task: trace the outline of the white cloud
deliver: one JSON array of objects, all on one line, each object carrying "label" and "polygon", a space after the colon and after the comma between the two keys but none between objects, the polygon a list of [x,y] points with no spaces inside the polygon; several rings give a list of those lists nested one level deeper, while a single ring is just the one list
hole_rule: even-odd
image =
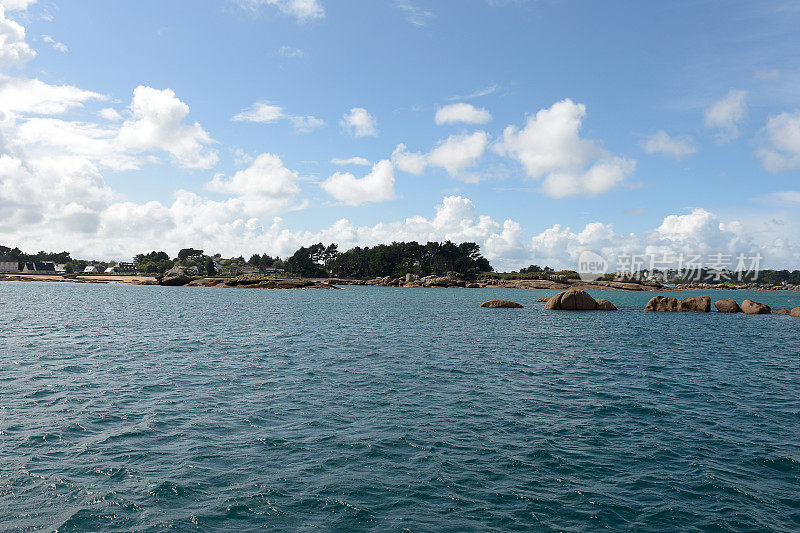
[{"label": "white cloud", "polygon": [[308,116],[293,116],[288,118],[293,125],[295,130],[301,133],[309,133],[325,125],[325,122],[321,119],[310,115]]},{"label": "white cloud", "polygon": [[775,191],[764,196],[764,199],[772,203],[793,206],[800,206],[800,191]]},{"label": "white cloud", "polygon": [[490,95],[496,92],[501,89],[500,85],[494,84],[465,95],[455,95],[448,98],[449,101],[467,100],[481,97]]},{"label": "white cloud", "polygon": [[330,162],[336,165],[351,165],[368,166],[371,164],[369,160],[365,158],[356,156],[349,158],[345,159],[337,158],[333,158]]},{"label": "white cloud", "polygon": [[428,164],[428,158],[426,154],[415,152],[408,152],[406,144],[400,143],[393,152],[391,158],[394,165],[402,171],[417,175],[422,175]]},{"label": "white cloud", "polygon": [[455,103],[438,109],[435,116],[435,123],[439,125],[459,123],[476,124],[483,124],[491,120],[491,114],[485,109],[481,108],[477,108],[470,104],[466,103]]},{"label": "white cloud", "polygon": [[222,194],[238,197],[243,212],[253,216],[265,212],[274,212],[288,207],[296,195],[300,194],[300,188],[297,183],[298,177],[297,173],[286,168],[280,158],[276,155],[265,153],[256,157],[251,166],[235,173],[231,178],[227,179],[220,173],[205,185],[208,190]]},{"label": "white cloud", "polygon": [[183,119],[189,114],[189,106],[176,97],[174,91],[169,89],[159,90],[143,86],[135,88],[131,107],[132,117],[123,123],[117,136],[117,143],[130,152],[139,153],[157,149],[167,151],[176,163],[185,168],[210,168],[219,161],[216,151],[208,149],[207,145],[214,142],[199,123],[184,124]]},{"label": "white cloud", "polygon": [[0,6],[4,7],[5,9],[10,11],[19,10],[26,10],[32,4],[36,3],[36,0],[0,0]]},{"label": "white cloud", "polygon": [[[0,70],[13,66],[18,66],[23,64],[37,55],[29,46],[25,40],[25,28],[13,20],[6,18],[4,5],[0,5]],[[18,6],[22,6],[16,2],[11,5]]]},{"label": "white cloud", "polygon": [[392,163],[388,160],[382,160],[375,164],[369,174],[362,178],[357,178],[349,173],[336,173],[324,181],[321,185],[322,189],[335,198],[349,205],[355,206],[367,203],[391,200],[395,198],[394,185],[394,175]]},{"label": "white cloud", "polygon": [[[94,164],[118,170],[139,168],[143,162],[156,160],[154,152],[163,151],[169,153],[176,164],[188,168],[208,168],[217,163],[217,153],[208,147],[213,141],[198,123],[189,125],[181,122],[189,111],[188,106],[177,98],[171,90],[158,90],[141,86],[135,90],[130,109],[130,118],[120,125],[61,120],[50,117],[19,118],[12,115],[0,128],[8,151],[25,153],[29,158],[40,158],[55,154],[86,158]],[[56,112],[76,106],[81,99],[94,98],[94,93],[84,94],[73,88],[41,86],[35,83],[31,87],[42,89],[34,92],[40,102]],[[16,107],[23,108],[36,102],[17,101]]]},{"label": "white cloud", "polygon": [[781,172],[800,168],[800,111],[795,111],[791,113],[786,112],[770,116],[765,126],[760,133],[760,145],[756,151],[756,155],[760,158],[763,168],[770,172]]},{"label": "white cloud", "polygon": [[710,105],[706,110],[704,116],[705,124],[707,127],[719,130],[717,134],[717,140],[721,143],[729,142],[739,136],[739,125],[746,115],[747,111],[746,99],[747,91],[731,89],[724,97]]},{"label": "white cloud", "polygon": [[263,123],[271,123],[279,120],[285,117],[282,107],[265,102],[255,102],[250,108],[239,113],[233,116],[232,120],[237,121],[241,121]]},{"label": "white cloud", "polygon": [[113,108],[104,108],[97,112],[100,117],[110,121],[118,121],[122,119],[121,115],[118,111]]},{"label": "white cloud", "polygon": [[262,5],[274,6],[284,13],[293,16],[303,23],[315,19],[320,19],[325,17],[325,12],[323,7],[319,0],[237,0],[242,7],[251,11],[257,11]]},{"label": "white cloud", "polygon": [[644,139],[642,146],[647,153],[658,153],[670,156],[678,160],[698,152],[693,143],[693,139],[689,136],[683,137],[672,137],[662,130]]},{"label": "white cloud", "polygon": [[543,191],[549,196],[556,198],[571,196],[595,196],[619,186],[635,169],[635,161],[611,154],[592,141],[581,138],[579,134],[582,121],[586,114],[585,106],[565,99],[528,117],[526,126],[520,130],[515,126],[508,126],[504,131],[502,140],[494,146],[497,153],[514,158],[522,164],[531,179],[543,179]]},{"label": "white cloud", "polygon": [[72,108],[80,107],[86,102],[92,100],[106,100],[105,96],[94,92],[83,90],[73,86],[65,85],[51,85],[36,79],[17,78],[0,76],[0,111],[22,113],[49,114],[61,114]]},{"label": "white cloud", "polygon": [[268,102],[256,102],[249,108],[233,116],[232,120],[237,121],[263,123],[273,123],[284,119],[290,121],[297,132],[304,133],[309,133],[321,127],[325,124],[323,120],[313,116],[297,116],[285,114],[282,107]]},{"label": "white cloud", "polygon": [[369,136],[376,137],[378,134],[376,119],[364,108],[352,108],[349,112],[344,115],[340,124],[346,131],[355,137],[362,137]]},{"label": "white cloud", "polygon": [[397,0],[395,6],[404,13],[408,22],[417,26],[426,26],[434,16],[432,12],[422,8],[413,3],[409,0]]},{"label": "white cloud", "polygon": [[303,50],[289,45],[284,45],[279,48],[278,52],[281,56],[289,58],[299,58],[304,56],[305,54]]},{"label": "white cloud", "polygon": [[68,51],[68,47],[63,43],[56,41],[49,35],[44,35],[42,38],[44,42],[49,43],[56,50],[62,53],[66,53]]},{"label": "white cloud", "polygon": [[[428,157],[428,164],[444,168],[451,177],[462,177],[462,171],[474,165],[483,154],[489,142],[489,135],[483,131],[478,131],[471,134],[453,135],[438,143],[430,153]],[[469,177],[467,181],[478,181],[473,177]]]}]

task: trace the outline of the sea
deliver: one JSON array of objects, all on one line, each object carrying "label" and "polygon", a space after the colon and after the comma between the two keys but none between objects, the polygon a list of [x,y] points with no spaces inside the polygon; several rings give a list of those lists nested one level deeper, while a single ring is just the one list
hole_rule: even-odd
[{"label": "sea", "polygon": [[[645,303],[656,293],[688,298],[704,292],[593,292],[620,307],[616,312],[547,311],[534,300],[557,291],[501,289],[434,289],[347,286],[340,290],[271,290],[29,282],[0,283],[0,531],[786,531],[800,531],[800,319],[782,315],[742,315],[644,312]],[[776,307],[800,307],[800,292],[709,291],[712,299],[752,299]],[[481,301],[500,298],[518,301],[523,309],[480,309]]]}]

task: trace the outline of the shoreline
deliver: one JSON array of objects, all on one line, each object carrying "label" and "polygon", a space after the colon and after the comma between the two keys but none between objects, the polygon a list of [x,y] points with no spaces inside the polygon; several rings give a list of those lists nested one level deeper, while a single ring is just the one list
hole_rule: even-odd
[{"label": "shoreline", "polygon": [[[423,288],[495,288],[561,290],[566,289],[641,292],[697,290],[720,291],[734,291],[741,290],[770,292],[785,291],[798,291],[800,287],[791,286],[783,287],[760,287],[756,286],[736,287],[704,284],[696,286],[679,285],[675,286],[628,282],[567,280],[569,281],[492,279],[486,280],[466,281],[443,277],[429,277],[406,282],[397,278],[393,279],[379,278],[368,280],[336,278],[282,278],[251,276],[241,276],[236,278],[210,277],[194,277],[186,282],[172,286],[201,287],[219,287],[287,289],[300,288],[325,288],[334,289],[338,286],[357,286]],[[121,283],[135,285],[160,285],[156,276],[140,275],[71,275],[67,277],[55,274],[5,273],[0,275],[0,281],[71,283]]]}]

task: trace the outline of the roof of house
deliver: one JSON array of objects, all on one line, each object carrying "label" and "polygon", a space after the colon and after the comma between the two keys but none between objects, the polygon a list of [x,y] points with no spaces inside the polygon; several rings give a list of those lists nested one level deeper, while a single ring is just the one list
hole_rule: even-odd
[{"label": "roof of house", "polygon": [[2,256],[0,256],[0,262],[18,262],[18,258],[6,255]]}]

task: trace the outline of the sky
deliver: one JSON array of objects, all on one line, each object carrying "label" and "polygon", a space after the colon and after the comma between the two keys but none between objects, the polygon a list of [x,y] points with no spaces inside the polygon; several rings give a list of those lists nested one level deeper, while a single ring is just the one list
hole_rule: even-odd
[{"label": "sky", "polygon": [[800,269],[800,31],[800,6],[792,2],[685,1],[657,2],[525,0],[225,0],[208,2],[0,0],[0,243],[28,251],[67,249],[76,257],[123,260],[142,252],[193,247],[229,256],[263,253],[285,257],[303,244],[337,242],[340,249],[403,240],[476,241],[497,270],[512,270],[532,263],[573,269],[582,252],[593,251],[612,261],[631,256],[763,257],[762,267]]}]

